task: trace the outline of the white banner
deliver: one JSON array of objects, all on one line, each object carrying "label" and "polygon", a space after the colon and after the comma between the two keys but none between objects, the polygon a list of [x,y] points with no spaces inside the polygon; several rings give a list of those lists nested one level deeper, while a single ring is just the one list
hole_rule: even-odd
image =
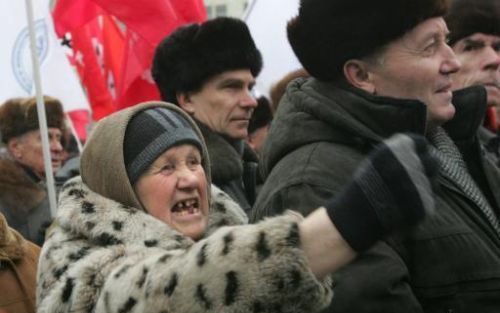
[{"label": "white banner", "polygon": [[287,39],[286,28],[287,23],[290,19],[298,14],[299,0],[253,0],[246,13],[245,20],[255,41],[256,45],[263,55],[264,64],[263,69],[257,80],[256,90],[267,96],[271,85],[290,72],[302,67],[293,52]]},{"label": "white banner", "polygon": [[[20,0],[0,0],[0,42],[2,42],[2,49],[0,49],[0,104],[9,98],[34,96],[35,92],[31,59],[28,26],[26,14],[25,2]],[[35,28],[36,32],[37,52],[39,57],[43,94],[58,98],[64,106],[65,111],[82,110],[91,110],[79,81],[66,56],[64,50],[55,34],[49,8],[49,0],[34,0],[33,4]]]}]

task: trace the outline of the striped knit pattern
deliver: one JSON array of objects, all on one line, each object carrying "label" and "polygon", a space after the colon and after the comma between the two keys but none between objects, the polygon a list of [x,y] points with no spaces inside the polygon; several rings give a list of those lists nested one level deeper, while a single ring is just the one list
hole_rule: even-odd
[{"label": "striped knit pattern", "polygon": [[435,128],[437,129],[428,134],[428,138],[434,147],[431,147],[431,153],[438,159],[440,167],[440,172],[444,176],[461,190],[467,197],[475,203],[496,231],[499,236],[500,234],[500,224],[498,219],[482,192],[470,175],[468,171],[465,163],[458,149],[444,129],[440,128]]},{"label": "striped knit pattern", "polygon": [[357,169],[353,176],[353,180],[334,198],[325,207],[330,218],[344,238],[355,251],[362,252],[384,236],[398,230],[404,230],[411,227],[421,221],[427,213],[431,213],[434,209],[434,202],[432,186],[430,179],[437,174],[437,163],[428,153],[426,140],[422,137],[400,134],[392,137],[376,147]]},{"label": "striped knit pattern", "polygon": [[139,177],[155,160],[163,152],[176,145],[188,143],[196,146],[202,152],[202,144],[196,133],[189,123],[179,114],[165,108],[154,108],[142,111],[135,115],[129,123],[125,134],[124,147],[124,157],[128,175],[132,184],[136,181]]}]

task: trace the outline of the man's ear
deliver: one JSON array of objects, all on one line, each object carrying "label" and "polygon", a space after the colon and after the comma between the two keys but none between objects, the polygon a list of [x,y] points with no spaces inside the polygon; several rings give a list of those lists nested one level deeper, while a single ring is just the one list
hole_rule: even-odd
[{"label": "man's ear", "polygon": [[17,160],[19,160],[21,157],[22,159],[22,151],[20,146],[21,144],[20,140],[18,138],[14,137],[9,140],[7,144],[7,148],[11,155]]},{"label": "man's ear", "polygon": [[353,86],[366,91],[372,94],[376,93],[375,92],[375,86],[373,82],[372,75],[370,71],[366,62],[361,60],[351,59],[346,62],[343,67],[344,75],[347,81]]},{"label": "man's ear", "polygon": [[255,144],[255,140],[253,134],[251,134],[249,133],[245,139],[246,143],[250,146],[251,149],[255,151],[256,146]]},{"label": "man's ear", "polygon": [[182,109],[186,112],[190,114],[193,114],[195,110],[193,103],[191,101],[190,95],[187,93],[186,93],[182,92],[184,93],[179,93],[176,95],[177,101],[177,102],[181,108]]}]

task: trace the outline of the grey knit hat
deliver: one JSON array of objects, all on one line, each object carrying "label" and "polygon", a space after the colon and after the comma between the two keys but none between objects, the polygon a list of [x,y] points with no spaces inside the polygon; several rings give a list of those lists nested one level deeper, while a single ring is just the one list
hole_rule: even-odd
[{"label": "grey knit hat", "polygon": [[152,108],[140,112],[132,118],[127,127],[125,134],[123,151],[125,164],[128,176],[132,185],[136,182],[143,172],[165,151],[174,146],[182,144],[192,144],[198,148],[201,154],[203,150],[201,140],[186,119],[176,112],[163,108]]}]

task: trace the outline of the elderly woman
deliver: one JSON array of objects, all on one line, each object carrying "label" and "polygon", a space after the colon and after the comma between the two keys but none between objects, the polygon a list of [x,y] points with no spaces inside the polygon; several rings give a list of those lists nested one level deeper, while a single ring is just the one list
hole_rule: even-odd
[{"label": "elderly woman", "polygon": [[[0,131],[6,147],[0,154],[0,211],[5,217],[9,225],[20,233],[25,238],[39,245],[43,244],[44,236],[43,231],[51,219],[45,183],[45,171],[40,132],[39,128],[35,98],[17,98],[6,101],[0,108]],[[65,129],[64,113],[61,103],[56,99],[45,96],[45,104],[51,155],[51,162],[53,171],[57,171],[61,166],[63,161],[61,137]]]},{"label": "elderly woman", "polygon": [[[433,207],[431,183],[434,161],[424,149],[426,143],[421,139],[401,135],[386,142],[369,158],[342,195],[303,219],[296,214],[273,217],[254,225],[244,225],[247,219],[242,210],[226,195],[210,184],[209,160],[201,134],[190,117],[174,105],[158,102],[150,102],[120,111],[100,121],[87,143],[81,158],[81,176],[66,183],[60,195],[60,205],[57,220],[42,250],[39,266],[37,293],[38,312],[295,312],[316,312],[328,304],[332,296],[327,275],[353,259],[357,253],[366,249],[388,232],[413,226]],[[402,207],[408,196],[422,205],[409,208]]]}]

